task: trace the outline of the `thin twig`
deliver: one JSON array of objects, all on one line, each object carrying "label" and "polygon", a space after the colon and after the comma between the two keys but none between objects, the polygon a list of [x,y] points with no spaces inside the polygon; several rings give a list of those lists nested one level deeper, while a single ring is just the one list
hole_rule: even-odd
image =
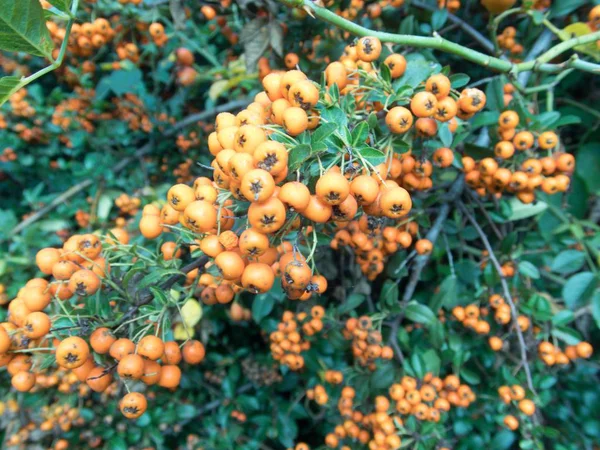
[{"label": "thin twig", "polygon": [[529,389],[537,396],[537,394],[534,388],[530,369],[527,357],[527,349],[524,337],[518,321],[519,314],[511,295],[507,281],[503,274],[501,265],[495,255],[492,247],[487,237],[474,217],[462,202],[457,202],[458,207],[476,230],[484,246],[488,252],[488,256],[497,272],[500,279],[505,299],[510,306],[513,323],[518,339],[520,346],[521,358],[525,372]]},{"label": "thin twig", "polygon": [[493,221],[491,217],[485,208],[478,195],[468,189],[469,197],[476,202],[480,210],[483,214],[487,220],[494,233],[499,240],[503,240],[504,236]]},{"label": "thin twig", "polygon": [[[464,177],[460,174],[453,184],[448,194],[446,202],[441,206],[437,217],[433,225],[425,237],[433,244],[435,244],[442,227],[450,211],[452,203],[459,197],[463,190],[464,186]],[[415,257],[415,261],[409,281],[405,289],[402,301],[403,305],[407,303],[411,300],[420,278],[421,273],[431,256],[427,254]]]},{"label": "thin twig", "polygon": [[[493,53],[494,49],[494,46],[492,42],[480,33],[473,27],[463,20],[452,13],[448,13],[447,20],[461,28],[466,33],[482,46],[488,53]],[[412,6],[432,12],[438,11],[438,8],[432,5],[429,5],[417,0],[413,0],[411,3]]]}]

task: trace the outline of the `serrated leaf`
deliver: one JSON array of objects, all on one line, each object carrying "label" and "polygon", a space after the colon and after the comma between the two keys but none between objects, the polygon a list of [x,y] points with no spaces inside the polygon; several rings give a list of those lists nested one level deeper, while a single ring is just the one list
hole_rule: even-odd
[{"label": "serrated leaf", "polygon": [[258,61],[267,49],[270,43],[268,21],[264,18],[257,18],[245,24],[240,34],[240,41],[244,47],[245,64],[249,73],[256,73]]},{"label": "serrated leaf", "polygon": [[33,55],[46,57],[51,60],[51,55],[54,45],[49,34],[44,17],[44,12],[38,0],[0,0],[0,41],[0,50],[5,50],[15,52],[25,52]]}]

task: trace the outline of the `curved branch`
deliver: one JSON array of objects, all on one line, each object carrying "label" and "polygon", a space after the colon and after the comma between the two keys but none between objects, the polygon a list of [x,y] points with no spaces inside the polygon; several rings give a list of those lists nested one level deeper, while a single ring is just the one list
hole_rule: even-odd
[{"label": "curved branch", "polygon": [[594,73],[600,73],[600,65],[581,60],[576,57],[559,64],[550,64],[548,61],[577,46],[596,41],[600,38],[600,31],[567,40],[552,48],[535,60],[516,64],[471,49],[445,39],[440,36],[430,37],[396,34],[371,30],[355,23],[349,21],[323,7],[318,6],[310,0],[278,0],[289,6],[303,8],[315,16],[337,27],[359,36],[373,36],[384,42],[413,47],[434,49],[459,56],[464,59],[502,73],[536,71],[548,73],[555,73],[560,72],[569,67]]}]

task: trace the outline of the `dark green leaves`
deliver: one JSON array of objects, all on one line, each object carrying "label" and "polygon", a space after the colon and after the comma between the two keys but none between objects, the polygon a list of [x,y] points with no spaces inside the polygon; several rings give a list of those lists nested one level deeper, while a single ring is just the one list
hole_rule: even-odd
[{"label": "dark green leaves", "polygon": [[7,101],[10,96],[19,89],[21,79],[19,77],[11,76],[8,76],[0,78],[0,105]]},{"label": "dark green leaves", "polygon": [[289,170],[294,171],[301,167],[304,161],[310,157],[311,153],[311,147],[306,144],[300,144],[290,150],[288,158]]},{"label": "dark green leaves", "polygon": [[415,301],[410,301],[405,310],[405,316],[411,321],[427,325],[432,323],[437,320],[435,314],[427,306],[420,304]]}]

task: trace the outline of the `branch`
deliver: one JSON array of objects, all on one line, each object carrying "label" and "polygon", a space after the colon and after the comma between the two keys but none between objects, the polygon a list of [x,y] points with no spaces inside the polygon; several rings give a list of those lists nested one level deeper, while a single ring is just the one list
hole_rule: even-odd
[{"label": "branch", "polygon": [[[203,256],[180,269],[181,274],[174,275],[168,278],[164,283],[160,285],[160,289],[167,290],[171,288],[176,283],[183,278],[185,278],[185,274],[189,273],[195,269],[204,267],[208,261],[208,256]],[[117,323],[112,326],[118,328],[126,321],[137,313],[141,306],[143,306],[149,303],[153,300],[154,296],[151,292],[147,292],[141,295],[135,305],[122,316]]]},{"label": "branch", "polygon": [[[448,194],[446,202],[441,206],[437,217],[433,225],[427,234],[425,238],[435,244],[442,227],[450,211],[451,204],[459,197],[463,190],[464,186],[464,177],[460,174],[452,186]],[[421,273],[430,258],[430,254],[417,256],[415,259],[415,263],[408,283],[405,289],[402,301],[403,305],[407,303],[411,300],[420,278]]]},{"label": "branch", "polygon": [[[84,189],[90,186],[96,181],[104,179],[103,175],[93,179],[87,179],[73,186],[61,194],[44,207],[33,214],[23,221],[10,231],[9,236],[13,236],[21,231]],[[213,116],[221,112],[233,110],[241,108],[249,103],[250,99],[243,99],[226,103],[213,109],[190,115],[174,125],[172,128],[163,133],[161,137],[169,137],[174,135],[180,130],[190,125]],[[116,174],[123,170],[131,163],[141,157],[151,152],[153,145],[149,142],[135,151],[132,155],[123,159],[113,167],[112,172]]]},{"label": "branch", "polygon": [[476,230],[489,255],[489,258],[497,272],[500,279],[505,299],[510,306],[513,324],[517,334],[518,340],[520,345],[521,359],[526,375],[528,387],[537,396],[534,388],[530,369],[527,357],[527,350],[522,331],[518,323],[518,311],[512,298],[506,279],[503,274],[500,264],[494,253],[493,249],[487,237],[474,217],[462,202],[456,202],[459,208]]},{"label": "branch", "polygon": [[600,65],[580,60],[576,55],[563,63],[557,64],[551,64],[547,62],[576,46],[600,40],[600,30],[583,36],[567,40],[559,44],[540,56],[540,60],[529,61],[517,64],[476,51],[445,39],[440,36],[428,37],[396,34],[371,30],[343,18],[325,8],[318,6],[310,0],[278,0],[292,7],[303,8],[315,16],[337,27],[359,36],[373,36],[384,42],[413,47],[434,49],[459,56],[464,59],[482,66],[504,73],[512,72],[517,73],[529,71],[536,71],[548,73],[556,73],[570,67],[589,72],[600,73]]},{"label": "branch", "polygon": [[[494,46],[491,41],[486,38],[473,27],[463,20],[452,13],[448,13],[448,21],[454,24],[459,26],[463,31],[469,35],[483,47],[487,51],[491,53],[494,51]],[[429,11],[434,12],[438,10],[438,8],[421,2],[417,0],[413,0],[410,4],[415,7]]]}]

